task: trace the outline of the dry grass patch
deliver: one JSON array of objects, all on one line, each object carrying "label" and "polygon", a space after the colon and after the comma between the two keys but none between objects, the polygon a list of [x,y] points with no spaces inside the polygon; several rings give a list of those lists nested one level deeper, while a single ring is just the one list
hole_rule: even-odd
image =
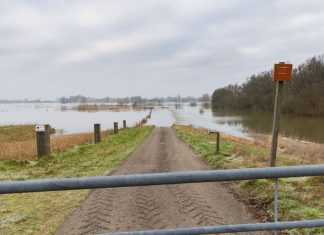
[{"label": "dry grass patch", "polygon": [[[15,160],[29,160],[36,159],[37,157],[35,129],[35,125],[20,125],[16,126],[2,127],[0,129],[0,159]],[[88,143],[92,143],[94,139],[93,133],[80,133],[78,134],[63,135],[55,136],[51,136],[51,149],[53,153],[57,153],[65,151],[70,148]],[[111,130],[107,130],[102,132],[102,138],[104,138],[113,132]]]},{"label": "dry grass patch", "polygon": [[35,138],[36,134],[35,133],[35,125],[11,125],[7,126],[0,126],[0,143],[7,142],[19,141],[23,141],[29,139],[31,139]]},{"label": "dry grass patch", "polygon": [[[324,160],[324,144],[320,144],[311,142],[304,141],[300,141],[280,136],[278,140],[278,151],[281,155],[288,156],[296,163],[303,164],[323,164]],[[255,140],[258,144],[265,147],[270,146],[271,140],[271,136],[262,134],[250,133],[250,134]]]}]

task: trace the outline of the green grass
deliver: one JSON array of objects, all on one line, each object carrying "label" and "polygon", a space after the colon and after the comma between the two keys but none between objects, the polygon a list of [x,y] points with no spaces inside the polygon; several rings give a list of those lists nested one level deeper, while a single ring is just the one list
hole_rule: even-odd
[{"label": "green grass", "polygon": [[[121,130],[118,135],[111,135],[99,144],[88,144],[71,149],[63,153],[44,158],[38,161],[20,161],[6,160],[0,161],[0,181],[56,178],[67,177],[79,177],[105,175],[117,168],[134,150],[138,146],[145,140],[152,131],[154,127],[137,127]],[[87,195],[90,190],[78,190],[74,191],[50,192],[0,195],[0,234],[53,234],[59,226],[73,209],[79,205]]]},{"label": "green grass", "polygon": [[220,152],[216,154],[215,145],[215,137],[212,135],[204,135],[203,137],[195,133],[190,131],[187,127],[175,125],[174,128],[177,134],[181,139],[192,147],[194,151],[204,158],[208,163],[210,165],[216,168],[225,168],[225,164],[230,160],[227,157],[232,148],[231,142],[226,141],[222,141],[220,148]]},{"label": "green grass", "polygon": [[[216,154],[215,143],[215,135],[211,134],[207,134],[207,131],[196,129],[190,126],[185,126],[175,125],[174,128],[178,136],[206,161],[208,164],[217,169],[228,169],[239,168],[260,167],[267,166],[268,162],[268,149],[265,147],[234,138],[221,136],[221,141],[220,152]],[[314,219],[324,219],[324,177],[303,177],[301,178],[288,178],[279,180],[279,206],[280,220],[284,221]],[[273,220],[273,180],[250,180],[248,181],[241,181],[233,183],[233,188],[242,195],[246,195],[244,201],[256,204],[258,208],[262,208],[269,219]],[[301,229],[289,230],[287,234],[324,234],[324,228],[314,228],[310,229]],[[279,154],[278,159],[279,165],[299,165],[295,160],[295,156],[283,155]]]}]

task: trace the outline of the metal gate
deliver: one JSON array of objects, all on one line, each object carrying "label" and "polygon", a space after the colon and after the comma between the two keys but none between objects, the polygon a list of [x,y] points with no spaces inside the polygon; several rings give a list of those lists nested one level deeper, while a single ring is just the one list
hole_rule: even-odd
[{"label": "metal gate", "polygon": [[[276,167],[260,168],[253,168],[229,170],[196,171],[192,172],[162,173],[125,175],[93,177],[54,179],[2,182],[0,184],[0,194],[53,191],[104,188],[127,187],[138,186],[161,185],[176,184],[209,182],[226,181],[251,180],[260,179],[272,179],[293,177],[316,176],[324,176],[324,165],[306,165],[304,166]],[[150,234],[159,235],[185,235],[228,233],[256,231],[273,230],[300,228],[324,227],[324,219],[312,220],[282,222],[249,224],[224,225],[216,226],[182,228],[144,231],[130,232],[106,233],[108,235],[123,235],[127,234],[140,235],[146,235]]]}]

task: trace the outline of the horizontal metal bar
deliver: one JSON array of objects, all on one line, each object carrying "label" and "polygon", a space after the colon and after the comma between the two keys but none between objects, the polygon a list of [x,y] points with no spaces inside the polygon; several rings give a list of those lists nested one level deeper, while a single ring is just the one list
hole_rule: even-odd
[{"label": "horizontal metal bar", "polygon": [[305,166],[275,167],[261,168],[253,168],[229,170],[200,171],[190,172],[142,174],[93,177],[75,178],[52,179],[42,180],[19,181],[3,182],[0,183],[0,194],[31,192],[70,190],[104,188],[124,187],[137,186],[156,185],[175,184],[192,183],[207,182],[224,181],[247,180],[254,179],[277,178],[312,176],[324,176],[324,165],[307,165]]},{"label": "horizontal metal bar", "polygon": [[226,225],[203,227],[182,228],[174,229],[152,230],[145,231],[127,232],[105,233],[99,235],[188,235],[209,234],[228,233],[245,232],[273,230],[277,230],[299,228],[324,227],[324,220],[306,220],[304,221],[294,221],[286,222],[268,223],[248,224]]}]

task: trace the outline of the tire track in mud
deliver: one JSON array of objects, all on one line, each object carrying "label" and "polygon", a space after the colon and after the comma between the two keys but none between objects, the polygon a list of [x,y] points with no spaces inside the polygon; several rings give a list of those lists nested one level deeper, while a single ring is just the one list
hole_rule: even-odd
[{"label": "tire track in mud", "polygon": [[139,221],[139,223],[143,229],[161,229],[166,227],[167,225],[163,219],[162,213],[163,215],[163,210],[159,201],[157,195],[156,197],[154,188],[150,187],[139,187],[136,191],[135,197],[137,217]]},{"label": "tire track in mud", "polygon": [[98,189],[93,192],[88,199],[91,200],[90,201],[84,210],[86,211],[84,218],[82,218],[81,223],[79,227],[79,234],[85,235],[88,234],[94,234],[99,233],[110,230],[112,226],[111,227],[111,222],[109,218],[111,218],[113,209],[114,193],[113,189]]},{"label": "tire track in mud", "polygon": [[184,216],[185,214],[187,219],[189,216],[191,220],[195,220],[199,226],[216,225],[220,225],[224,224],[222,218],[208,203],[205,199],[189,185],[173,185],[168,187],[170,187],[170,191],[173,195],[175,199],[175,203],[179,206],[180,211]]},{"label": "tire track in mud", "polygon": [[[256,222],[241,203],[220,183],[197,183],[193,184],[149,186],[93,190],[80,207],[75,210],[63,224],[56,234],[61,235],[83,235],[101,233],[156,229],[201,226],[209,226],[225,224],[254,223]],[[170,128],[156,128],[152,134],[114,174],[115,175],[122,175],[138,173],[148,173],[205,170],[211,169],[203,163],[203,161],[178,139]],[[245,234],[271,234],[266,232],[244,233]]]}]

